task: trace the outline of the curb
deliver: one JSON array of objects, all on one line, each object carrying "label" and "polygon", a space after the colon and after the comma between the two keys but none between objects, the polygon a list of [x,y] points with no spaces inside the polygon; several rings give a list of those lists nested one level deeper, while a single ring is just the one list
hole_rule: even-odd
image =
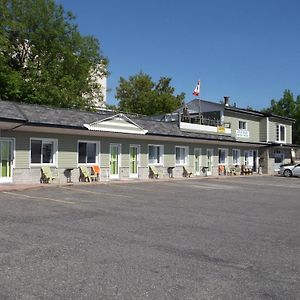
[{"label": "curb", "polygon": [[239,175],[225,176],[227,175],[221,176],[204,176],[185,178],[172,178],[150,179],[140,179],[118,180],[114,180],[95,182],[83,182],[56,184],[53,183],[49,184],[8,184],[0,185],[0,192],[14,191],[18,191],[36,189],[41,189],[49,187],[75,186],[90,185],[101,185],[122,184],[145,183],[149,183],[170,182],[175,181],[198,180],[214,180],[236,178],[260,177],[271,177],[275,175],[259,174],[255,174],[253,175]]}]

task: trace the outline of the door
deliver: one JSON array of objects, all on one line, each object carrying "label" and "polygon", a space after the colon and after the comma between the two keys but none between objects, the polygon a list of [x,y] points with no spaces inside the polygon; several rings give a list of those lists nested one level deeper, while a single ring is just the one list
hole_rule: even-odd
[{"label": "door", "polygon": [[200,175],[201,161],[201,149],[199,148],[195,148],[194,151],[194,165],[195,175]]},{"label": "door", "polygon": [[207,172],[206,170],[207,174],[206,172],[207,175],[212,175],[213,159],[213,149],[207,149]]},{"label": "door", "polygon": [[12,182],[12,160],[13,154],[12,156],[13,150],[13,144],[12,140],[0,140],[0,183],[5,183]]},{"label": "door", "polygon": [[129,177],[132,178],[138,178],[138,174],[139,156],[139,145],[130,145],[129,154]]},{"label": "door", "polygon": [[110,178],[114,179],[118,179],[119,178],[120,160],[120,151],[121,145],[119,144],[110,144]]}]

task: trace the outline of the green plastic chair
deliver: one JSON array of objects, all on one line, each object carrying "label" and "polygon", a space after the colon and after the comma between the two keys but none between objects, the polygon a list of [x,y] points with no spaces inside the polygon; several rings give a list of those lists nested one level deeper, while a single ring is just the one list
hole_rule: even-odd
[{"label": "green plastic chair", "polygon": [[42,167],[41,168],[41,183],[52,183],[52,182],[56,177],[52,175],[52,172],[49,166],[44,166]]},{"label": "green plastic chair", "polygon": [[149,166],[149,177],[152,178],[158,179],[159,175],[160,175],[155,166]]},{"label": "green plastic chair", "polygon": [[97,174],[95,174],[91,175],[88,169],[85,165],[81,166],[80,165],[81,178],[83,178],[85,182],[88,181],[88,182],[97,181]]},{"label": "green plastic chair", "polygon": [[190,176],[194,173],[185,166],[183,166],[183,176],[186,177],[192,177]]}]

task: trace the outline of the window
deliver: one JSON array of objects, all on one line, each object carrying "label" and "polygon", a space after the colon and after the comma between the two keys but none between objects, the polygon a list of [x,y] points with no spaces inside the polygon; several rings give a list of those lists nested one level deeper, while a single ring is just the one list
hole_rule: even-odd
[{"label": "window", "polygon": [[79,141],[78,144],[78,163],[81,164],[95,164],[99,162],[97,160],[98,156],[98,144],[97,142],[87,141]]},{"label": "window", "polygon": [[276,127],[276,141],[281,142],[285,142],[285,126],[280,124],[277,124]]},{"label": "window", "polygon": [[238,149],[233,149],[232,152],[233,165],[240,165],[240,150]]},{"label": "window", "polygon": [[241,121],[240,119],[239,124],[239,129],[246,130],[247,130],[247,125],[246,121]]},{"label": "window", "polygon": [[55,165],[56,163],[56,156],[57,140],[45,139],[39,139],[34,138],[30,139],[30,146],[31,150],[30,157],[30,163],[33,164],[44,164]]},{"label": "window", "polygon": [[227,149],[219,149],[219,164],[226,164],[227,156]]},{"label": "window", "polygon": [[275,164],[282,164],[284,160],[284,153],[279,150],[276,150],[274,153],[274,160]]},{"label": "window", "polygon": [[148,154],[148,158],[149,164],[158,165],[162,165],[163,163],[163,146],[161,145],[149,145],[148,150],[149,150]]},{"label": "window", "polygon": [[188,160],[188,147],[176,146],[175,149],[175,155],[176,165],[186,165]]}]

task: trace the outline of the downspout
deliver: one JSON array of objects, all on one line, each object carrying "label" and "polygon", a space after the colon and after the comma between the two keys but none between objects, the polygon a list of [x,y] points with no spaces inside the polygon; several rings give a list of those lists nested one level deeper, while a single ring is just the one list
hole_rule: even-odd
[{"label": "downspout", "polygon": [[266,117],[266,132],[267,130],[266,135],[266,141],[268,144],[269,140],[269,117]]},{"label": "downspout", "polygon": [[24,122],[23,123],[16,126],[10,129],[12,130],[12,131],[18,128],[23,126],[24,125],[28,124],[28,118],[27,116],[18,105],[17,103],[13,103],[13,104],[19,113],[23,116],[24,120]]},{"label": "downspout", "polygon": [[14,130],[25,125],[26,123],[27,125],[27,120],[26,122],[18,125],[10,129],[11,130],[13,131]]}]

